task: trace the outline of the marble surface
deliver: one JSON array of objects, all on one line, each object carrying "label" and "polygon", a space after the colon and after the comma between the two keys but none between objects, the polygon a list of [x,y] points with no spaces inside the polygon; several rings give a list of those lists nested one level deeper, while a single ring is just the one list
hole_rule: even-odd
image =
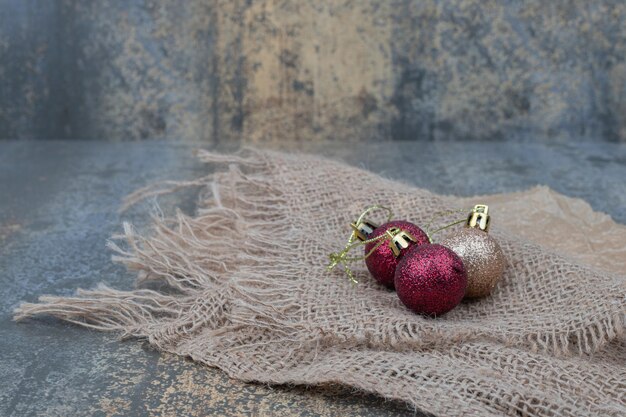
[{"label": "marble surface", "polygon": [[187,0],[98,0],[0,0],[0,138],[112,139],[171,139],[219,144],[235,139],[258,142],[366,139],[427,140],[503,140],[541,137],[547,139],[579,137],[626,142],[626,4],[621,0],[359,0]]},{"label": "marble surface", "polygon": [[[136,188],[157,180],[192,178],[206,171],[192,157],[192,149],[203,145],[167,141],[149,141],[128,143],[57,141],[0,141],[0,353],[0,415],[11,416],[224,415],[324,416],[329,415],[361,416],[416,415],[406,405],[336,387],[273,387],[237,382],[218,371],[171,355],[160,355],[145,344],[134,341],[117,342],[113,335],[90,331],[45,318],[17,324],[11,320],[11,310],[22,300],[34,301],[39,294],[71,294],[76,287],[89,288],[102,281],[118,288],[132,288],[133,275],[111,262],[105,239],[119,230],[122,219],[145,227],[146,204],[121,215],[117,212],[122,198]],[[335,158],[441,193],[467,195],[520,190],[543,183],[562,193],[586,199],[597,210],[609,213],[617,222],[626,223],[626,145],[597,142],[422,142],[398,142],[355,144],[308,143],[303,150]],[[166,211],[179,204],[185,211],[193,212],[194,194],[159,201]],[[302,145],[280,145],[287,150],[302,149]]]}]

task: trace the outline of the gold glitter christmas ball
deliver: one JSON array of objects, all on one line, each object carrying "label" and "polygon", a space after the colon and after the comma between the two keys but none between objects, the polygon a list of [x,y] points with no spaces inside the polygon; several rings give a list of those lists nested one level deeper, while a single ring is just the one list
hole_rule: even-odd
[{"label": "gold glitter christmas ball", "polygon": [[468,283],[465,298],[477,298],[489,295],[502,275],[504,271],[506,263],[502,250],[496,240],[486,232],[477,228],[464,228],[449,237],[440,243],[453,250],[462,260],[467,272]]}]

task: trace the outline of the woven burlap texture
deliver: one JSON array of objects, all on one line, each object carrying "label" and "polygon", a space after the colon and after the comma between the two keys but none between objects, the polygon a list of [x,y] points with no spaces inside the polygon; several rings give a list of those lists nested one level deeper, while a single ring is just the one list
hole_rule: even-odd
[{"label": "woven burlap texture", "polygon": [[[621,416],[626,415],[626,350],[624,341],[626,282],[622,271],[626,249],[625,229],[578,200],[564,198],[543,187],[530,192],[470,199],[440,196],[344,164],[311,156],[245,149],[234,155],[199,152],[200,159],[216,168],[212,174],[194,181],[165,183],[136,192],[130,202],[196,185],[201,189],[198,208],[192,217],[179,212],[170,217],[155,217],[152,231],[142,235],[125,223],[123,234],[111,240],[115,260],[138,272],[137,291],[119,291],[103,286],[93,290],[79,290],[75,297],[41,297],[38,304],[23,303],[16,311],[16,320],[44,313],[81,325],[147,339],[154,346],[220,368],[234,378],[276,384],[343,384],[409,403],[420,410],[438,415]],[[507,260],[506,272],[491,296],[478,301],[465,302],[446,315],[435,319],[418,316],[405,308],[394,293],[377,285],[360,263],[353,266],[360,284],[354,286],[340,270],[327,271],[328,253],[341,248],[349,232],[348,225],[365,206],[376,203],[389,205],[397,218],[424,224],[436,210],[466,208],[477,202],[492,203],[493,219],[492,235],[499,240]],[[159,291],[142,288],[154,282],[162,284]],[[606,237],[607,252],[598,236]],[[543,235],[551,245],[542,245]]]}]

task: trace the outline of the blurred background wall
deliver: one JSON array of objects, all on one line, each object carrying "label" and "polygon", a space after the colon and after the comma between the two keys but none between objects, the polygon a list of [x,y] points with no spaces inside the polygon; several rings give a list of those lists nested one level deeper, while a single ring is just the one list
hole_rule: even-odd
[{"label": "blurred background wall", "polygon": [[523,140],[530,137],[545,140],[587,138],[595,140],[626,141],[626,5],[624,0],[455,0],[363,0],[359,1],[285,0],[0,0],[0,138],[140,140],[161,138],[218,143],[238,139],[249,141],[382,140]]}]

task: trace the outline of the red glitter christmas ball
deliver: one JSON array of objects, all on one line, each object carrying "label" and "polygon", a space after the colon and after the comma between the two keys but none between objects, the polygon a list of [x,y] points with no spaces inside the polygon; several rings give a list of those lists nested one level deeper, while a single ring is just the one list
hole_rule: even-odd
[{"label": "red glitter christmas ball", "polygon": [[[368,257],[364,260],[370,272],[378,282],[390,288],[394,288],[394,276],[396,267],[403,254],[411,248],[408,248],[401,251],[400,255],[396,258],[388,242],[381,245]],[[378,226],[368,238],[374,238],[383,234],[388,230],[395,227],[407,232],[415,238],[416,242],[413,246],[429,243],[428,237],[424,231],[417,226],[409,222],[400,220],[395,220]],[[365,254],[367,254],[375,247],[378,242],[372,242],[365,245]]]},{"label": "red glitter christmas ball", "polygon": [[407,307],[417,313],[432,316],[441,315],[451,310],[458,305],[464,296],[467,285],[467,277],[466,270],[460,257],[447,247],[435,243],[410,247],[398,263],[395,274],[395,287],[399,298]]}]

